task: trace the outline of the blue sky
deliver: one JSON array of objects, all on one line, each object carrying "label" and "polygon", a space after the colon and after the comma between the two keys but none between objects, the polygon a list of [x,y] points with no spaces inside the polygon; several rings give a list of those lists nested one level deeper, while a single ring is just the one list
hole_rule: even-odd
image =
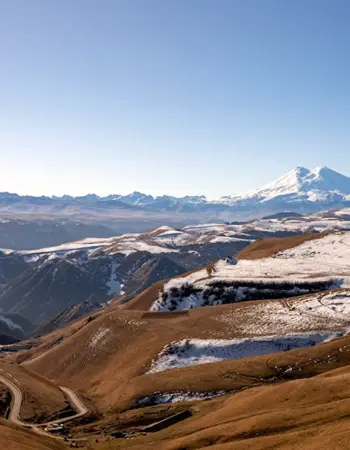
[{"label": "blue sky", "polygon": [[0,139],[1,165],[0,190],[38,195],[43,194],[127,193],[136,190],[157,195],[163,194],[182,195],[203,193],[213,198],[254,188],[277,177],[296,166],[312,167],[325,165],[350,176],[350,33],[348,23],[350,3],[346,0],[31,0],[0,1]]}]

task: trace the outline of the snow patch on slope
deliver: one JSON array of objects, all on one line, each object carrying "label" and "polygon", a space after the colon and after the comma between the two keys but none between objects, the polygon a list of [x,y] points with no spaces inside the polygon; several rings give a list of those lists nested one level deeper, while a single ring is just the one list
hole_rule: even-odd
[{"label": "snow patch on slope", "polygon": [[291,249],[281,252],[275,256],[258,260],[239,260],[237,266],[232,266],[223,261],[219,261],[216,265],[215,270],[215,277],[220,278],[260,280],[274,279],[295,280],[328,279],[332,277],[341,279],[344,287],[350,284],[350,233],[338,233],[330,234],[319,239],[311,240]]},{"label": "snow patch on slope", "polygon": [[159,245],[155,245],[158,243],[153,243],[142,240],[138,240],[133,238],[129,238],[131,239],[121,240],[117,241],[114,245],[109,248],[104,249],[110,254],[117,254],[119,253],[128,256],[133,253],[142,251],[147,252],[152,254],[171,253],[177,253],[179,250],[172,248],[168,248],[165,246]]},{"label": "snow patch on slope", "polygon": [[87,238],[80,240],[63,244],[57,246],[38,249],[32,250],[26,250],[17,252],[26,255],[33,255],[49,253],[55,253],[64,254],[70,251],[75,251],[83,249],[93,249],[109,245],[117,238],[115,236],[110,238]]},{"label": "snow patch on slope", "polygon": [[281,335],[285,333],[289,333],[324,330],[348,330],[350,325],[350,291],[346,290],[327,293],[321,293],[301,298],[264,302],[253,304],[248,308],[241,308],[239,313],[241,319],[237,321],[237,310],[234,308],[225,310],[216,317],[216,320],[223,322],[238,331],[237,332],[247,336],[264,336],[270,334],[272,329],[274,334]]},{"label": "snow patch on slope", "polygon": [[106,282],[106,284],[109,289],[108,291],[108,295],[120,295],[123,293],[122,290],[122,285],[117,279],[116,269],[119,267],[119,264],[112,262],[110,280]]},{"label": "snow patch on slope", "polygon": [[328,332],[319,332],[317,333],[311,333],[293,334],[282,336],[267,336],[259,338],[245,339],[220,340],[214,339],[186,339],[172,343],[166,346],[152,363],[148,373],[153,373],[183,367],[216,362],[232,359],[242,358],[290,350],[305,347],[311,347],[315,345],[329,340],[339,336],[334,333]]},{"label": "snow patch on slope", "polygon": [[344,208],[342,209],[337,211],[336,210],[334,214],[337,216],[350,216],[350,208]]},{"label": "snow patch on slope", "polygon": [[143,397],[137,400],[133,406],[133,408],[140,408],[150,406],[165,404],[171,404],[181,402],[195,401],[209,399],[227,394],[227,391],[219,390],[220,391],[206,392],[177,391],[167,392],[155,392],[149,396]]},{"label": "snow patch on slope", "polygon": [[96,333],[91,337],[88,343],[89,347],[95,348],[96,347],[99,345],[103,345],[111,329],[107,328],[100,327]]},{"label": "snow patch on slope", "polygon": [[23,331],[22,327],[14,322],[10,319],[0,315],[0,320],[8,326],[8,328],[13,329],[19,329]]},{"label": "snow patch on slope", "polygon": [[339,232],[306,242],[297,247],[282,252],[272,257],[255,260],[239,260],[237,265],[232,265],[228,262],[222,260],[215,264],[212,269],[202,270],[183,277],[179,277],[166,283],[158,298],[151,306],[150,311],[166,311],[178,309],[185,309],[252,299],[281,298],[318,292],[339,287],[345,288],[350,286],[350,232]]}]

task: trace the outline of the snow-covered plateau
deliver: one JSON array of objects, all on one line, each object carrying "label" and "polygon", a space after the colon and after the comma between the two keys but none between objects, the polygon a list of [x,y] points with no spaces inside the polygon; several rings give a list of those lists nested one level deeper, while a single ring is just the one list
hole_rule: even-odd
[{"label": "snow-covered plateau", "polygon": [[47,254],[68,255],[78,251],[85,251],[92,255],[101,252],[108,254],[122,254],[126,256],[141,251],[153,254],[174,253],[188,246],[222,243],[232,243],[240,241],[249,243],[258,237],[277,234],[299,234],[315,232],[321,232],[327,230],[350,230],[350,208],[345,208],[329,213],[317,213],[304,216],[296,216],[255,220],[255,221],[236,223],[210,223],[186,226],[181,229],[165,226],[159,227],[146,233],[132,233],[106,238],[88,238],[56,246],[32,250],[16,251],[9,249],[0,249],[5,254],[17,253],[32,259]]},{"label": "snow-covered plateau", "polygon": [[236,301],[270,298],[280,298],[306,294],[329,289],[350,287],[350,232],[335,232],[314,240],[311,240],[291,249],[283,251],[272,257],[253,260],[239,260],[236,266],[220,259],[213,267],[196,272],[188,276],[175,278],[166,283],[158,298],[151,306],[150,311],[167,311],[177,309],[186,309],[224,303],[232,303]]}]

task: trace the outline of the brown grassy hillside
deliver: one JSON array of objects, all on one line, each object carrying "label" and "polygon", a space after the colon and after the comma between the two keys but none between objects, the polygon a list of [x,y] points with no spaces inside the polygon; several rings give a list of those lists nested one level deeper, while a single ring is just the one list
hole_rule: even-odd
[{"label": "brown grassy hillside", "polygon": [[163,450],[178,449],[196,449],[210,447],[218,450],[235,449],[240,450],[251,449],[255,450],[272,449],[350,449],[349,439],[350,435],[350,369],[346,367],[311,378],[292,381],[286,383],[255,387],[232,395],[198,403],[192,408],[194,416],[164,430],[129,440],[122,439],[114,441],[110,448],[103,444],[92,446],[96,449],[148,449],[155,448]]},{"label": "brown grassy hillside", "polygon": [[163,289],[163,287],[166,281],[161,281],[156,283],[135,297],[129,302],[123,305],[122,308],[128,310],[147,311],[155,300],[157,299],[159,294]]},{"label": "brown grassy hillside", "polygon": [[[220,389],[234,389],[257,383],[259,377],[267,378],[277,376],[274,370],[267,370],[266,357],[258,357],[190,367],[152,374],[145,374],[152,361],[165,346],[173,341],[192,338],[207,339],[228,339],[267,335],[276,333],[285,334],[281,331],[280,315],[270,314],[270,310],[265,308],[275,305],[288,312],[293,304],[304,301],[304,297],[280,301],[271,301],[249,302],[195,309],[180,313],[145,313],[141,311],[129,311],[116,308],[100,316],[48,351],[44,348],[52,337],[46,336],[47,343],[31,352],[31,358],[25,362],[25,366],[74,389],[82,389],[93,401],[100,411],[119,411],[130,406],[138,397],[148,395],[156,391],[166,391],[188,389],[200,391]],[[305,319],[290,325],[289,332],[293,331],[301,332],[323,330],[339,330],[339,321],[332,325],[326,318],[312,318],[306,313]],[[313,349],[282,353],[278,357],[278,365],[283,364],[288,355],[296,355],[303,360],[307,361]],[[342,366],[348,363],[347,354],[337,352],[337,364]],[[243,373],[248,376],[220,376],[217,371]],[[338,345],[336,340],[331,343],[322,345],[316,349],[328,349],[327,345]],[[314,368],[307,371],[307,376],[316,372]],[[349,326],[348,322],[344,321],[341,326]],[[327,361],[326,368],[330,367]]]},{"label": "brown grassy hillside", "polygon": [[8,450],[62,450],[68,448],[59,441],[51,438],[33,433],[12,425],[0,418],[0,448]]},{"label": "brown grassy hillside", "polygon": [[[172,369],[153,373],[147,373],[154,359],[169,343],[186,339],[236,339],[316,331],[338,331],[348,329],[350,320],[335,303],[347,300],[348,290],[338,290],[344,299],[336,298],[332,304],[326,303],[326,292],[286,299],[252,301],[166,313],[147,312],[148,308],[163,286],[161,282],[147,290],[128,305],[114,305],[94,315],[94,320],[81,319],[65,328],[41,337],[37,347],[21,354],[17,359],[23,363],[23,370],[29,369],[83,394],[81,398],[88,398],[103,419],[92,424],[78,424],[79,432],[97,433],[91,441],[91,447],[97,450],[116,449],[196,449],[208,447],[220,449],[342,449],[350,447],[350,336],[335,339],[313,347]],[[142,429],[141,425],[163,417],[182,408],[189,408],[193,416],[161,431],[108,441],[102,435],[109,428],[124,425],[125,429],[136,427],[138,432]],[[139,408],[140,401],[160,393],[218,393],[224,394],[213,399]],[[262,240],[252,245],[248,255],[252,258],[272,255],[279,251],[322,236],[319,234],[278,240]],[[47,398],[56,395],[47,391]]]},{"label": "brown grassy hillside", "polygon": [[315,233],[311,234],[307,234],[299,236],[294,236],[282,238],[267,238],[259,239],[253,242],[243,249],[237,256],[240,259],[245,259],[252,260],[270,257],[273,256],[279,252],[296,247],[308,241],[324,237],[328,233]]},{"label": "brown grassy hillside", "polygon": [[23,402],[21,410],[21,419],[29,421],[35,421],[43,417],[49,416],[61,410],[66,406],[66,402],[56,383],[50,381],[33,373],[26,368],[9,362],[7,359],[0,359],[0,374],[6,377],[19,387],[23,393]]}]

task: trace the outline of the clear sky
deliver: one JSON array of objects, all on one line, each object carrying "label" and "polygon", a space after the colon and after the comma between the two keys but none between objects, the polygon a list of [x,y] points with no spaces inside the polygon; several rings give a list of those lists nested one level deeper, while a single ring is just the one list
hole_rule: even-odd
[{"label": "clear sky", "polygon": [[43,194],[127,193],[136,190],[157,195],[164,194],[180,195],[205,193],[210,198],[244,191],[272,180],[296,166],[312,167],[325,165],[350,176],[350,2],[345,0],[0,0],[0,143],[1,165],[0,190],[38,195]]}]

